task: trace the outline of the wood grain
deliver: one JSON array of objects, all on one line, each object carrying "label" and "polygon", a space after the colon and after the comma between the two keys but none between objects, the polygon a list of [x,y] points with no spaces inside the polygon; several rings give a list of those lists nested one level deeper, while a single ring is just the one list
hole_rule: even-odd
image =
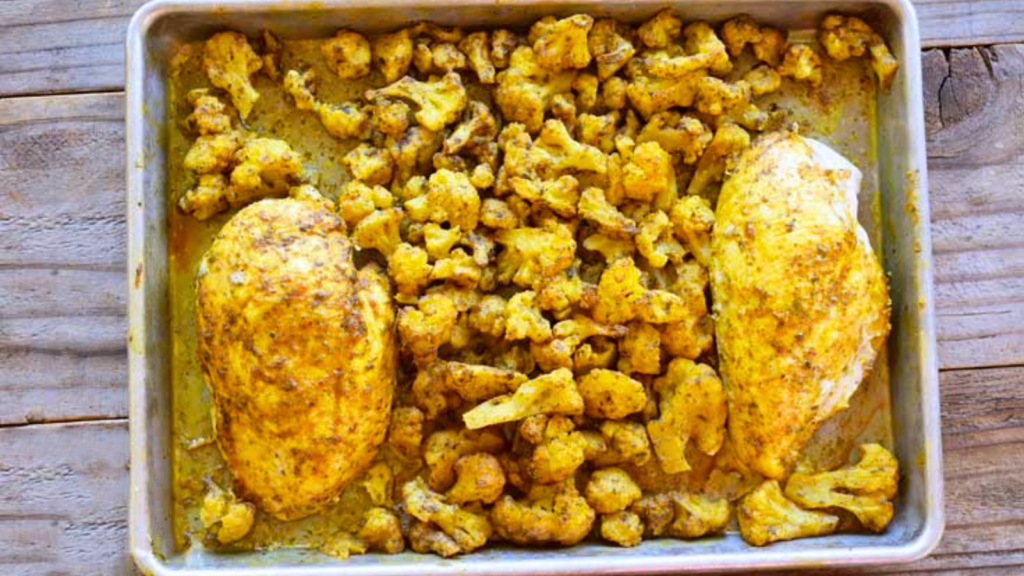
[{"label": "wood grain", "polygon": [[0,397],[0,425],[33,421],[118,417],[126,416],[125,297],[125,247],[123,155],[123,98],[119,95],[84,95],[55,98],[0,99]]},{"label": "wood grain", "polygon": [[929,101],[929,162],[940,354],[944,368],[1024,364],[1024,45],[1002,45],[993,47],[954,49],[947,54],[931,50],[925,57],[926,75],[925,94]]},{"label": "wood grain", "polygon": [[[91,422],[0,428],[0,491],[0,542],[19,542],[14,548],[0,547],[0,571],[6,574],[73,574],[77,576],[126,574],[127,431],[125,422]],[[944,440],[948,526],[939,550],[926,560],[912,565],[860,571],[828,571],[829,576],[875,573],[892,574],[931,571],[940,574],[966,570],[985,576],[984,568],[1024,564],[1024,476],[1020,472],[1020,462],[1024,460],[1024,400],[1018,387],[1024,380],[1024,367],[947,371],[942,374]],[[54,450],[54,446],[72,446],[74,450]]]},{"label": "wood grain", "polygon": [[[145,0],[107,0],[103,2],[68,2],[60,0],[6,0],[0,3],[0,96],[121,90],[124,85],[123,62],[123,40],[129,18]],[[1015,0],[916,0],[923,46],[956,46],[1017,42],[1024,40],[1024,6]]]}]

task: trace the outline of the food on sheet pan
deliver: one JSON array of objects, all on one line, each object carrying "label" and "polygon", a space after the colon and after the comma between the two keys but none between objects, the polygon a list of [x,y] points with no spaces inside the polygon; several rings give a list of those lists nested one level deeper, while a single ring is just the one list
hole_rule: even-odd
[{"label": "food on sheet pan", "polygon": [[880,36],[858,17],[829,14],[812,43],[791,42],[787,33],[742,15],[722,23],[688,22],[668,9],[637,25],[582,14],[543,18],[524,30],[466,30],[423,22],[369,38],[349,28],[322,40],[281,40],[267,30],[257,39],[227,30],[183,51],[171,66],[179,132],[172,133],[172,310],[176,340],[175,430],[184,435],[175,452],[175,521],[179,544],[239,549],[310,545],[335,556],[412,551],[452,557],[496,543],[566,547],[588,539],[630,548],[652,538],[702,538],[736,527],[751,545],[849,530],[881,532],[892,519],[900,467],[888,448],[888,412],[874,408],[887,393],[886,381],[868,377],[883,355],[890,311],[886,280],[858,211],[861,171],[844,156],[802,132],[820,124],[838,130],[828,111],[846,100],[871,103],[875,86],[888,90],[899,67]]}]

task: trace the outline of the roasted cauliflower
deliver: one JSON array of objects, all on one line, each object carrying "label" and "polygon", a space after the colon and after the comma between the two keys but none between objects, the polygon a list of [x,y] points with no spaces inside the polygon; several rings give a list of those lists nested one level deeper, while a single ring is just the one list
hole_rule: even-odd
[{"label": "roasted cauliflower", "polygon": [[513,422],[536,414],[546,414],[581,415],[584,410],[584,401],[578,390],[571,371],[563,368],[538,377],[520,385],[514,393],[498,396],[479,405],[463,414],[463,419],[468,429],[473,430],[507,422]]},{"label": "roasted cauliflower", "polygon": [[260,95],[253,86],[250,77],[262,68],[263,62],[252,48],[244,35],[237,32],[229,31],[216,34],[205,42],[203,54],[203,65],[210,82],[215,86],[228,92],[236,109],[243,120],[247,119]]},{"label": "roasted cauliflower", "polygon": [[737,507],[737,517],[741,535],[746,542],[759,547],[777,541],[824,535],[834,532],[840,519],[830,514],[802,509],[784,495],[777,480],[766,480],[741,500]]},{"label": "roasted cauliflower", "polygon": [[568,479],[561,483],[552,485],[536,484],[531,488],[524,499],[516,500],[506,494],[496,502],[490,513],[495,533],[503,539],[520,545],[556,545],[570,546],[579,542],[588,534],[596,518],[595,512],[578,492],[572,479]]},{"label": "roasted cauliflower", "polygon": [[691,438],[699,450],[708,455],[714,455],[720,448],[725,436],[726,400],[722,383],[711,367],[683,358],[676,358],[670,362],[665,375],[655,380],[653,389],[659,398],[659,418],[648,423],[647,428],[653,446],[663,470],[669,474],[687,471],[691,468],[685,457],[685,449]]}]

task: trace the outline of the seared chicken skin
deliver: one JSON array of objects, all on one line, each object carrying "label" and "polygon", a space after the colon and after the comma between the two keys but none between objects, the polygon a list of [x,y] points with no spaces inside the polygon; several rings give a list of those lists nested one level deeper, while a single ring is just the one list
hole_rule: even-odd
[{"label": "seared chicken skin", "polygon": [[890,302],[884,272],[856,218],[860,173],[853,165],[823,144],[786,132],[768,134],[740,156],[721,189],[712,241],[711,281],[714,303],[720,367],[728,396],[728,429],[731,441],[741,461],[767,478],[782,479],[821,423],[846,407],[848,400],[871,369],[889,331]]},{"label": "seared chicken skin", "polygon": [[394,310],[385,276],[373,266],[357,271],[343,221],[322,203],[289,199],[262,200],[243,209],[224,226],[200,264],[197,285],[198,350],[201,366],[213,396],[213,417],[219,447],[235,480],[237,494],[284,521],[304,517],[337,498],[345,485],[365,471],[376,454],[389,424],[395,372]]}]

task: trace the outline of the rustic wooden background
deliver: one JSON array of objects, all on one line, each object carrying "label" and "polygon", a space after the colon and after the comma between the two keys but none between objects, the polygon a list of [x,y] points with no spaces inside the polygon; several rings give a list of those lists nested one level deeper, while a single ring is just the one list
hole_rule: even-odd
[{"label": "rustic wooden background", "polygon": [[[124,156],[123,37],[128,19],[141,0],[0,0],[0,574],[91,576],[131,573],[126,551],[128,477]],[[918,0],[924,44],[925,85],[941,375],[947,509],[947,531],[937,552],[924,561],[881,572],[984,575],[1024,574],[1024,43],[1024,3],[1019,0]]]}]

